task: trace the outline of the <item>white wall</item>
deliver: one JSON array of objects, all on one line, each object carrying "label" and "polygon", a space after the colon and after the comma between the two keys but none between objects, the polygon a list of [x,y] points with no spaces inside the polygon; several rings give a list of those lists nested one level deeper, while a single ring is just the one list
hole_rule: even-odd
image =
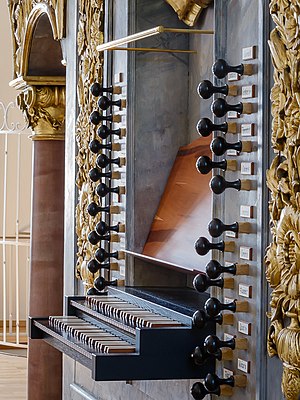
[{"label": "white wall", "polygon": [[[29,138],[30,130],[24,130],[20,137],[14,127],[18,124],[24,127],[24,119],[22,113],[16,108],[9,107],[7,115],[7,125],[3,126],[5,117],[4,110],[11,102],[15,102],[17,94],[16,90],[9,87],[9,81],[13,79],[13,67],[12,42],[7,0],[0,0],[0,40],[1,45],[0,84],[0,240],[2,240],[4,228],[3,219],[5,199],[7,204],[6,213],[5,235],[12,238],[16,237],[17,229],[16,224],[18,212],[17,207],[18,177],[19,173],[19,233],[30,232],[31,186],[32,143]],[[5,252],[4,246],[0,243],[0,319],[3,318],[3,253],[6,259],[7,314],[11,313],[11,317],[14,321],[16,317],[16,268],[19,263],[20,287],[20,319],[26,319],[27,301],[28,267],[29,247],[19,247],[18,262],[16,262],[17,253],[15,245],[5,245]],[[5,179],[5,144],[6,136],[4,131],[8,129],[12,131],[7,134],[7,174],[6,197],[4,183]],[[20,142],[20,152],[17,151]]]}]

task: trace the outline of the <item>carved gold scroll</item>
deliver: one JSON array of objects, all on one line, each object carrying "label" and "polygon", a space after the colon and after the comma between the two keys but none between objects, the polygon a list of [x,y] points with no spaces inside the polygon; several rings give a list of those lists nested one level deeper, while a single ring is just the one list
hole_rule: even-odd
[{"label": "carved gold scroll", "polygon": [[179,19],[189,26],[194,26],[196,23],[203,9],[208,7],[212,0],[166,0],[171,6],[175,11],[178,15]]},{"label": "carved gold scroll", "polygon": [[270,356],[278,356],[283,362],[282,390],[287,400],[297,400],[300,392],[300,246],[300,121],[300,6],[297,0],[271,0],[270,5],[271,14],[276,27],[271,33],[269,42],[274,68],[274,84],[271,93],[273,123],[272,128],[272,145],[276,155],[267,173],[267,183],[271,193],[271,199],[269,207],[271,219],[271,228],[273,239],[267,250],[266,259],[266,273],[267,279],[273,291],[271,295],[270,326],[268,336],[268,352]]},{"label": "carved gold scroll", "polygon": [[96,157],[88,148],[89,143],[95,136],[95,128],[89,121],[89,116],[93,110],[97,107],[96,101],[91,94],[89,88],[94,81],[102,82],[102,67],[103,61],[102,56],[96,49],[97,46],[103,43],[103,0],[97,0],[89,1],[79,0],[79,22],[77,43],[78,43],[79,68],[78,79],[78,98],[79,114],[77,119],[76,138],[78,149],[77,161],[78,167],[77,181],[79,200],[76,211],[76,231],[78,238],[77,247],[77,276],[83,280],[84,285],[88,288],[93,285],[93,275],[88,271],[87,266],[88,261],[92,258],[94,252],[93,247],[88,240],[88,234],[94,229],[96,217],[90,217],[87,211],[87,205],[93,201],[99,202],[98,198],[95,194],[93,183],[88,176],[89,170],[95,166]]}]

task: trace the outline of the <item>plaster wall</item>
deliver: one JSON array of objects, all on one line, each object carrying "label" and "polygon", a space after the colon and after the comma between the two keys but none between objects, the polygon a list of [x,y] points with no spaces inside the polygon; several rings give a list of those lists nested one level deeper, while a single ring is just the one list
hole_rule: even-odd
[{"label": "plaster wall", "polygon": [[[27,293],[29,261],[29,249],[31,202],[31,182],[32,144],[29,138],[30,130],[24,129],[25,122],[22,114],[15,104],[17,93],[15,89],[9,87],[9,81],[13,79],[13,56],[11,32],[7,4],[6,0],[0,0],[0,13],[1,17],[0,30],[1,45],[0,82],[0,288],[3,288],[3,262],[6,258],[6,270],[7,304],[6,311],[13,321],[16,317],[16,303],[15,299],[16,287],[16,271],[17,265],[19,270],[20,292],[20,318],[24,321],[27,317],[27,303],[26,299]],[[14,242],[17,231],[22,235],[22,246],[18,248],[15,244],[2,244],[3,236]],[[3,299],[0,295],[0,320],[3,316]],[[19,201],[17,198],[19,192]]]}]

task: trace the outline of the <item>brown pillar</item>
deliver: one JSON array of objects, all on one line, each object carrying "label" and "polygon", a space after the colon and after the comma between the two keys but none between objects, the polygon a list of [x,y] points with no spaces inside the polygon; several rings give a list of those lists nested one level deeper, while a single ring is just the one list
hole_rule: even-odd
[{"label": "brown pillar", "polygon": [[[19,96],[19,104],[25,113],[34,132],[32,138],[34,142],[32,215],[31,238],[31,266],[29,304],[29,316],[34,317],[47,317],[51,315],[62,315],[63,309],[63,260],[64,238],[64,113],[65,106],[64,101],[65,87],[42,86],[38,87],[29,87]],[[41,340],[29,340],[28,359],[28,400],[60,400],[62,396],[62,354]]]}]

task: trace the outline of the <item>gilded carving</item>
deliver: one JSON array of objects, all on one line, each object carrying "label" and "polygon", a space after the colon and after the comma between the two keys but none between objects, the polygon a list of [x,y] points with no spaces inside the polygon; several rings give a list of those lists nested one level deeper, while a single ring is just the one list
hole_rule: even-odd
[{"label": "gilded carving", "polygon": [[272,110],[272,144],[276,155],[267,174],[267,183],[271,192],[270,211],[273,240],[267,250],[266,259],[266,277],[273,290],[271,299],[269,316],[271,320],[268,337],[268,352],[270,356],[278,356],[283,362],[282,390],[287,400],[297,400],[300,392],[300,245],[300,132],[299,128],[300,116],[300,52],[299,29],[300,7],[298,2],[293,0],[271,0],[270,5],[270,12],[277,27],[271,32],[269,44],[274,67],[274,85],[271,92]]},{"label": "gilded carving", "polygon": [[27,61],[30,50],[32,34],[38,19],[42,14],[46,13],[48,16],[52,27],[54,40],[59,40],[63,38],[64,32],[64,24],[65,0],[8,0],[8,4],[11,22],[13,37],[14,70],[15,78],[23,77],[26,75]]},{"label": "gilded carving", "polygon": [[79,3],[79,14],[78,35],[77,39],[79,62],[78,84],[77,88],[78,98],[79,114],[77,120],[77,127],[76,138],[78,149],[77,160],[78,168],[77,181],[79,200],[76,211],[76,232],[78,237],[77,246],[77,276],[83,280],[83,283],[87,288],[93,285],[94,276],[87,270],[87,262],[91,259],[94,252],[93,246],[88,242],[88,234],[94,229],[95,223],[95,217],[90,217],[87,211],[87,205],[93,201],[99,202],[98,196],[95,196],[94,185],[89,178],[88,174],[90,169],[95,166],[95,156],[88,149],[89,142],[95,137],[95,128],[89,121],[89,116],[96,106],[96,100],[91,96],[89,88],[94,81],[102,82],[102,68],[103,60],[101,54],[95,49],[98,45],[103,43],[103,0],[95,0],[88,2],[81,0]]},{"label": "gilded carving", "polygon": [[33,140],[64,140],[65,108],[65,86],[64,78],[60,77],[27,77],[28,59],[31,47],[31,43],[35,27],[38,20],[41,15],[46,13],[52,26],[53,36],[56,41],[63,37],[64,25],[64,14],[65,0],[8,0],[8,4],[11,22],[11,26],[13,35],[14,61],[14,80],[9,84],[22,92],[17,97],[18,106],[22,111],[29,126],[34,132],[32,136]]},{"label": "gilded carving", "polygon": [[18,105],[24,115],[29,127],[34,131],[32,138],[34,140],[47,140],[51,139],[58,140],[64,140],[65,110],[65,86],[29,86],[18,95],[17,100]]},{"label": "gilded carving", "polygon": [[168,2],[178,15],[179,19],[189,26],[194,26],[196,23],[203,9],[208,7],[212,0],[165,0]]}]

